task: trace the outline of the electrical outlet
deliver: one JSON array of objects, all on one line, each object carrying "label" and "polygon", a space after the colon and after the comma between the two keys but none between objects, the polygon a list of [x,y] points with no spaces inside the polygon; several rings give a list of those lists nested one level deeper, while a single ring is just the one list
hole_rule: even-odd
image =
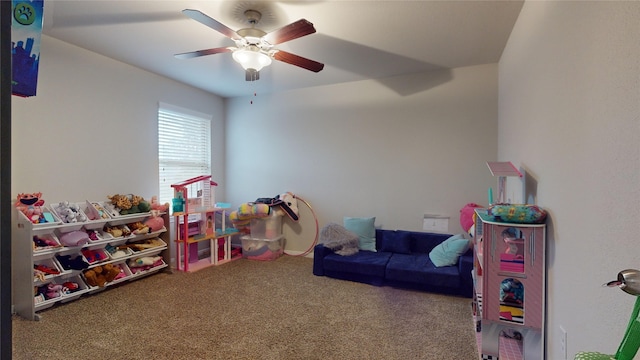
[{"label": "electrical outlet", "polygon": [[561,326],[559,327],[560,335],[560,343],[562,358],[566,360],[567,358],[567,333],[565,329]]}]

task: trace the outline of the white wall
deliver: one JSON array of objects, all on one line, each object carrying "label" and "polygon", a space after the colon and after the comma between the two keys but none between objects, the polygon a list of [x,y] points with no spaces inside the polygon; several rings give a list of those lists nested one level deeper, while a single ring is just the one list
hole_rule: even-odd
[{"label": "white wall", "polygon": [[[42,36],[41,58],[36,96],[28,98],[12,97],[12,192],[14,196],[21,192],[42,192],[44,200],[49,202],[60,201],[107,200],[106,196],[117,193],[132,193],[148,198],[158,194],[157,119],[158,102],[164,102],[213,115],[212,131],[213,139],[212,164],[215,181],[224,178],[224,103],[222,98],[213,95],[68,44],[47,36]],[[224,198],[224,183],[221,182],[218,199]]]},{"label": "white wall", "polygon": [[[459,211],[468,201],[486,204],[487,188],[496,184],[484,162],[497,157],[497,64],[491,64],[387,79],[383,81],[365,81],[286,92],[231,99],[227,103],[227,198],[236,205],[263,197],[290,191],[308,201],[317,213],[320,228],[330,222],[342,223],[343,216],[377,216],[376,225],[388,229],[421,230],[423,215],[429,213],[450,216],[449,232],[460,232]],[[287,250],[305,250],[312,238],[293,239],[287,236]],[[392,90],[391,85],[404,85],[404,96]]]},{"label": "white wall", "polygon": [[[615,278],[619,271],[628,268],[640,269],[640,248],[638,240],[638,226],[640,222],[640,97],[640,2],[534,2],[526,1],[501,59],[499,69],[499,159],[513,161],[531,173],[537,184],[537,202],[550,212],[548,235],[548,270],[547,359],[564,359],[560,349],[560,326],[567,331],[568,358],[572,359],[576,351],[593,350],[613,354],[621,340],[635,299],[619,290],[600,287],[604,283]],[[511,184],[514,192],[518,194],[520,184]]]}]

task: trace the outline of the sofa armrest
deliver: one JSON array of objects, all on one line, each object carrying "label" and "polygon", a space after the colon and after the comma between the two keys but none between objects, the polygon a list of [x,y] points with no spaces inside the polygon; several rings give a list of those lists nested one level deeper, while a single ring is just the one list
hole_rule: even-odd
[{"label": "sofa armrest", "polygon": [[313,268],[313,274],[317,276],[324,276],[324,264],[323,260],[325,256],[333,253],[333,250],[326,247],[322,244],[319,244],[314,247]]},{"label": "sofa armrest", "polygon": [[461,256],[460,256],[458,264],[461,280],[463,296],[472,297],[473,291],[473,278],[472,273],[474,265],[473,250],[471,249]]}]

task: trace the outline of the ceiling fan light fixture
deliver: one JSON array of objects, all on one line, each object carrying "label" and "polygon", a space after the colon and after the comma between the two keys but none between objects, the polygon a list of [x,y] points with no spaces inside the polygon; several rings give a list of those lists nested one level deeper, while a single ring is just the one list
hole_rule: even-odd
[{"label": "ceiling fan light fixture", "polygon": [[237,62],[246,70],[253,69],[251,70],[260,71],[264,67],[270,65],[272,61],[271,57],[267,55],[256,49],[248,48],[240,49],[233,52],[232,57]]}]

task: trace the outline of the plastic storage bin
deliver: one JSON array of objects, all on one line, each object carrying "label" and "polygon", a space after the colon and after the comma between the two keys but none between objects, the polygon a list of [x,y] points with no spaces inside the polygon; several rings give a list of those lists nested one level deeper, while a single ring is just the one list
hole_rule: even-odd
[{"label": "plastic storage bin", "polygon": [[243,258],[254,260],[258,260],[269,261],[274,260],[281,256],[284,252],[284,237],[282,235],[272,239],[260,238],[254,238],[254,237],[245,235],[241,237]]},{"label": "plastic storage bin", "polygon": [[251,219],[250,228],[251,237],[257,239],[275,239],[282,235],[282,217],[273,210],[270,216],[262,218]]}]

